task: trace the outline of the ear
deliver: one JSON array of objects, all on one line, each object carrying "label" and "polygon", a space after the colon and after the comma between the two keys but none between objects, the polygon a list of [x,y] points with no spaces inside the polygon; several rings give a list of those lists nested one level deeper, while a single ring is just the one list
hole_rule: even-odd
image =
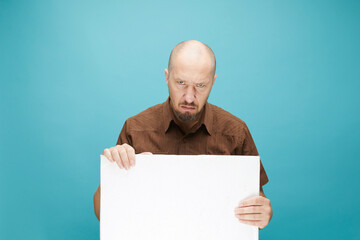
[{"label": "ear", "polygon": [[215,80],[217,77],[217,75],[215,73],[213,80],[213,86],[215,82]]},{"label": "ear", "polygon": [[164,74],[165,72],[165,77],[167,85],[168,85],[168,80],[169,74],[168,69],[165,69]]}]

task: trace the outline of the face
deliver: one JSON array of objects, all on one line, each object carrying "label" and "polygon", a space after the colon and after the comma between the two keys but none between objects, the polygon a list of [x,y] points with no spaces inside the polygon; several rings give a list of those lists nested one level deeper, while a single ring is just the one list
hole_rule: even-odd
[{"label": "face", "polygon": [[166,68],[165,71],[165,76],[169,91],[172,106],[180,120],[185,121],[192,121],[199,115],[208,98],[215,80],[217,76],[212,75],[211,67],[207,64],[198,60],[194,62],[187,60],[185,61],[176,61],[176,65],[172,68],[170,74]]}]

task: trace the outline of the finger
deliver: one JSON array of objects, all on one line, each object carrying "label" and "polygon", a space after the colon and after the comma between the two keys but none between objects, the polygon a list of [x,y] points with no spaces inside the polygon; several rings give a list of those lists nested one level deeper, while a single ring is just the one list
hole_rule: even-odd
[{"label": "finger", "polygon": [[234,213],[238,215],[247,214],[255,214],[262,213],[262,207],[260,206],[246,206],[248,207],[235,208],[234,212],[236,212]]},{"label": "finger", "polygon": [[149,152],[143,152],[139,154],[146,155],[153,155],[153,153]]},{"label": "finger", "polygon": [[114,161],[111,156],[111,153],[109,149],[104,149],[103,154],[110,162],[114,162]]},{"label": "finger", "polygon": [[256,221],[244,220],[238,220],[242,223],[245,224],[259,227],[261,224],[261,222],[260,221]]},{"label": "finger", "polygon": [[116,162],[120,169],[123,169],[124,168],[121,161],[118,151],[116,148],[113,148],[111,152],[111,155],[114,161]]},{"label": "finger", "polygon": [[124,145],[124,146],[126,150],[129,161],[130,167],[134,167],[135,165],[135,151],[133,147],[129,145],[125,144],[127,145]]},{"label": "finger", "polygon": [[246,214],[244,215],[236,215],[236,217],[240,220],[247,221],[249,220],[254,221],[258,221],[263,220],[263,218],[262,214]]},{"label": "finger", "polygon": [[255,196],[257,197],[254,197],[244,200],[240,202],[239,201],[238,207],[255,206],[259,206],[263,205],[264,201],[265,198],[266,200],[266,198],[259,196]]},{"label": "finger", "polygon": [[118,149],[119,154],[121,159],[122,164],[126,170],[128,170],[130,165],[129,163],[129,159],[128,158],[126,149],[122,146],[121,145]]}]

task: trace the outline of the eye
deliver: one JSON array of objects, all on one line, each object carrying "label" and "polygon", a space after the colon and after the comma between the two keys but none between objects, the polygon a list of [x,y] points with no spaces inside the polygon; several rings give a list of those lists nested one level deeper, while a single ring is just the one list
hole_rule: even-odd
[{"label": "eye", "polygon": [[186,83],[183,81],[178,81],[176,82],[180,85],[184,85]]},{"label": "eye", "polygon": [[206,86],[204,85],[206,84],[200,83],[196,85],[198,88],[202,88]]}]

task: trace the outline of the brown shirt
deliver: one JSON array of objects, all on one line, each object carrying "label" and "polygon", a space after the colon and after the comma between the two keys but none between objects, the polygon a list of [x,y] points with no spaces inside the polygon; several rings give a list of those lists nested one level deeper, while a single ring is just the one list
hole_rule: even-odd
[{"label": "brown shirt", "polygon": [[[249,130],[243,121],[226,111],[212,104],[206,103],[197,123],[191,130],[186,133],[182,130],[181,124],[174,115],[169,98],[164,103],[156,105],[128,119],[125,123],[117,141],[118,145],[126,143],[130,145],[134,148],[136,153],[149,152],[156,154],[193,155],[205,154],[212,155],[259,155]],[[260,161],[260,185],[262,186],[268,182],[268,177]]]}]

